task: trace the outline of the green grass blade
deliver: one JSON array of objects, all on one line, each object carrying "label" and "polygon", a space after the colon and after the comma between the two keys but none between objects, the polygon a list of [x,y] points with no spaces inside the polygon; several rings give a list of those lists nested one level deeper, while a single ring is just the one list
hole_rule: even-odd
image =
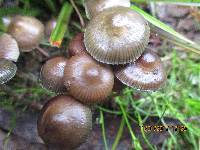
[{"label": "green grass blade", "polygon": [[175,44],[187,49],[198,54],[200,54],[200,46],[198,45],[194,42],[190,40],[174,30],[174,29],[165,24],[159,20],[155,18],[141,9],[134,5],[132,5],[131,8],[139,13],[150,23],[151,29],[155,32],[159,34],[163,37],[167,39]]},{"label": "green grass blade", "polygon": [[66,30],[67,32],[68,25],[73,9],[73,7],[67,2],[65,2],[62,8],[57,21],[57,24],[51,35],[50,40],[49,40],[51,45],[53,46],[60,47],[61,44],[64,37]]}]

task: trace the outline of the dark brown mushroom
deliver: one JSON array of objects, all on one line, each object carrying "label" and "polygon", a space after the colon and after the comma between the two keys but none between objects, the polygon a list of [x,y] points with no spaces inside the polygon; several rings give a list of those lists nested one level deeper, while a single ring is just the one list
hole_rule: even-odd
[{"label": "dark brown mushroom", "polygon": [[84,36],[84,42],[88,53],[98,61],[109,64],[124,64],[128,63],[133,62],[140,57],[148,43],[150,33],[150,29],[147,22],[141,15],[134,11],[129,8],[123,7],[113,7],[105,10],[91,20],[86,28]]},{"label": "dark brown mushroom", "polygon": [[12,79],[15,75],[17,70],[17,67],[12,61],[4,59],[0,59],[0,84],[3,84],[7,82]]},{"label": "dark brown mushroom", "polygon": [[64,70],[66,66],[67,62],[67,59],[64,57],[60,57],[62,56],[58,57],[57,57],[49,59],[43,66],[41,69],[40,75],[40,79],[42,86],[51,91],[58,93],[63,93],[67,91],[67,89],[65,88],[63,79],[64,75]]},{"label": "dark brown mushroom", "polygon": [[4,33],[1,35],[0,36],[0,58],[2,58],[10,60],[16,62],[18,59],[20,53],[19,50],[18,45],[16,41],[11,35]]},{"label": "dark brown mushroom", "polygon": [[119,6],[130,7],[130,0],[86,0],[85,3],[85,8],[87,17],[90,19],[95,16],[99,14],[101,12],[108,8],[113,7]]},{"label": "dark brown mushroom", "polygon": [[70,41],[69,46],[68,52],[70,57],[73,56],[78,55],[87,54],[87,52],[83,41],[84,37],[84,33],[80,32],[82,33],[79,33]]},{"label": "dark brown mushroom", "polygon": [[37,19],[33,17],[27,16],[15,16],[12,20],[8,28],[8,32],[15,38],[18,43],[20,50],[20,51],[24,52],[28,52],[37,47],[42,39],[43,39],[44,35],[44,25]]},{"label": "dark brown mushroom", "polygon": [[129,64],[125,66],[118,67],[118,69],[116,66],[115,73],[116,77],[123,83],[128,86],[141,90],[148,91],[153,91],[161,88],[164,84],[166,80],[166,73],[160,58],[159,57],[155,52],[146,50],[140,58],[134,63]]},{"label": "dark brown mushroom", "polygon": [[54,18],[50,20],[46,23],[45,28],[45,34],[47,37],[51,37],[50,36],[54,28],[56,27],[57,22],[58,21]]},{"label": "dark brown mushroom", "polygon": [[84,103],[96,103],[104,101],[107,97],[111,94],[114,82],[114,76],[112,71],[110,67],[106,65],[101,64],[97,62],[90,57],[86,55],[78,55],[71,57],[68,62],[68,66],[65,68],[64,81],[65,86],[69,88],[69,94],[70,94],[74,97],[80,101]]},{"label": "dark brown mushroom", "polygon": [[86,141],[88,136],[89,136],[92,129],[92,114],[90,108],[80,103],[73,98],[68,96],[58,96],[53,98],[42,108],[41,114],[38,120],[38,132],[41,138],[42,138],[49,148],[53,149],[66,150],[71,150],[77,147]]}]

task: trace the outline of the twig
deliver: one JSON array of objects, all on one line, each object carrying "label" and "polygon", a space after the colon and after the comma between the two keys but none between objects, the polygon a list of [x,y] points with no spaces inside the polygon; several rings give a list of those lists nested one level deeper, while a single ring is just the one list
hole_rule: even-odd
[{"label": "twig", "polygon": [[13,91],[13,90],[6,85],[1,85],[0,88],[0,90],[10,95],[12,95],[13,98],[11,100],[14,102],[18,102],[28,106],[33,109],[36,110],[42,110],[40,109],[44,106],[43,105],[37,102],[33,102],[27,101],[22,99],[22,97],[18,95],[14,92]]},{"label": "twig", "polygon": [[48,58],[50,57],[49,53],[47,52],[43,49],[38,46],[38,47],[35,48],[43,55]]},{"label": "twig", "polygon": [[77,14],[79,18],[80,22],[82,28],[85,28],[85,23],[83,18],[81,14],[74,1],[75,0],[70,0],[71,3]]}]

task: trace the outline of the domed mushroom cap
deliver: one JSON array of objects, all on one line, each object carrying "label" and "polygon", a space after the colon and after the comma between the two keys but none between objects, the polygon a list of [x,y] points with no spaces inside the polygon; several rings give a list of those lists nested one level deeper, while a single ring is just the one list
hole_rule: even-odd
[{"label": "domed mushroom cap", "polygon": [[69,89],[69,93],[74,97],[80,101],[84,103],[95,103],[100,102],[104,100],[111,94],[114,82],[114,75],[110,67],[106,65],[103,65],[97,62],[90,57],[86,55],[77,56],[79,55],[70,58],[68,63],[68,67],[65,68],[64,81],[65,86],[70,88]]},{"label": "domed mushroom cap", "polygon": [[84,36],[84,42],[87,50],[92,57],[101,62],[109,64],[124,64],[128,63],[133,62],[140,57],[148,43],[150,33],[150,29],[147,22],[141,15],[134,11],[129,8],[123,7],[114,7],[105,10],[101,13],[92,19],[86,28]]},{"label": "domed mushroom cap", "polygon": [[67,59],[63,57],[56,57],[49,60],[45,63],[41,69],[40,76],[40,80],[43,87],[49,90],[57,93],[61,93],[66,92],[67,89],[65,88],[63,80],[64,74],[64,70],[67,63]]},{"label": "domed mushroom cap", "polygon": [[77,147],[81,144],[85,142],[91,131],[92,127],[92,114],[90,109],[77,101],[71,97],[67,96],[59,96],[52,98],[43,108],[40,116],[38,120],[38,132],[40,136],[44,141],[50,148],[56,148],[66,150],[66,149],[70,149],[70,150]]},{"label": "domed mushroom cap", "polygon": [[15,38],[18,43],[19,47],[21,51],[26,52],[30,51],[38,46],[40,42],[44,36],[44,25],[37,19],[33,17],[27,16],[17,16],[13,18],[11,23],[10,24],[8,28],[8,32]]},{"label": "domed mushroom cap", "polygon": [[130,5],[130,0],[86,0],[85,2],[85,6],[86,14],[89,19],[95,16],[104,10],[111,7],[119,6],[130,7],[131,3]]},{"label": "domed mushroom cap", "polygon": [[51,34],[55,27],[56,27],[57,22],[58,21],[54,18],[50,20],[46,23],[45,28],[45,33],[47,37],[50,37]]},{"label": "domed mushroom cap", "polygon": [[20,53],[19,50],[18,45],[16,41],[11,35],[5,33],[1,35],[0,36],[0,58],[2,58],[10,60],[16,62],[18,59]]},{"label": "domed mushroom cap", "polygon": [[82,33],[78,33],[70,42],[69,45],[69,49],[68,51],[70,56],[80,55],[85,54],[87,54],[87,52],[83,41],[84,37],[84,33],[80,32]]},{"label": "domed mushroom cap", "polygon": [[15,76],[17,69],[16,65],[11,61],[4,59],[0,59],[0,84],[3,84],[7,82],[13,78]]},{"label": "domed mushroom cap", "polygon": [[162,87],[164,84],[166,80],[166,74],[162,63],[158,55],[152,51],[145,51],[143,54],[135,63],[129,64],[124,67],[120,67],[114,71],[116,76],[120,81],[128,86],[141,90],[150,91],[156,90]]}]

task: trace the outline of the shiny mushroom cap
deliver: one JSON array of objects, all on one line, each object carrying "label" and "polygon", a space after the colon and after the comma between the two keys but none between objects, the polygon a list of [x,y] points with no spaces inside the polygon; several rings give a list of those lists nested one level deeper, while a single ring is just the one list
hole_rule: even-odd
[{"label": "shiny mushroom cap", "polygon": [[128,86],[141,90],[148,91],[153,91],[161,88],[164,84],[166,80],[166,74],[162,63],[159,57],[155,52],[151,51],[145,51],[141,57],[134,63],[129,64],[125,66],[116,68],[115,73],[116,77],[123,83]]},{"label": "shiny mushroom cap", "polygon": [[40,76],[40,80],[43,87],[51,91],[58,93],[62,93],[66,92],[67,89],[65,87],[63,82],[64,72],[65,67],[67,63],[67,59],[63,57],[55,57],[50,59],[45,63],[41,69]]},{"label": "shiny mushroom cap", "polygon": [[84,38],[84,33],[80,32],[82,33],[79,33],[76,35],[75,36],[70,42],[69,44],[69,48],[68,51],[70,56],[80,55],[84,54],[88,54],[87,53],[83,40]]},{"label": "shiny mushroom cap", "polygon": [[18,43],[20,50],[20,51],[25,52],[31,51],[33,49],[37,47],[42,39],[43,39],[44,35],[44,25],[37,19],[33,17],[27,16],[17,16],[13,18],[8,28],[8,32],[15,38]]},{"label": "shiny mushroom cap", "polygon": [[69,94],[70,94],[74,97],[80,101],[84,103],[91,103],[89,104],[101,102],[103,101],[111,94],[114,82],[114,75],[110,67],[106,65],[101,64],[97,62],[90,57],[86,55],[77,55],[70,58],[68,63],[68,67],[65,68],[64,81],[65,86],[69,88]]},{"label": "shiny mushroom cap", "polygon": [[42,138],[49,148],[56,148],[60,150],[70,150],[75,148],[86,141],[91,131],[92,127],[92,114],[90,108],[80,103],[73,98],[68,96],[58,96],[53,98],[43,107],[43,108],[39,117],[38,122],[38,132],[41,138]]},{"label": "shiny mushroom cap", "polygon": [[16,66],[12,61],[4,59],[0,59],[0,84],[3,84],[7,82],[12,79],[15,75],[16,74],[17,68]]},{"label": "shiny mushroom cap", "polygon": [[105,10],[90,21],[86,29],[84,36],[84,42],[88,53],[98,61],[109,64],[124,64],[128,63],[133,62],[140,57],[148,43],[150,33],[150,29],[147,22],[141,15],[134,11],[129,8],[123,7],[114,7]]},{"label": "shiny mushroom cap", "polygon": [[119,6],[130,7],[131,3],[130,4],[130,0],[86,0],[85,3],[85,8],[87,17],[90,19],[97,15],[101,12],[108,8],[113,7]]},{"label": "shiny mushroom cap", "polygon": [[0,36],[0,58],[2,58],[7,59],[12,61],[17,62],[20,52],[19,51],[18,45],[16,41],[11,35],[4,33],[1,35]]},{"label": "shiny mushroom cap", "polygon": [[45,28],[45,35],[48,37],[50,37],[51,34],[55,27],[56,27],[57,22],[58,21],[54,18],[50,20],[46,23]]}]

